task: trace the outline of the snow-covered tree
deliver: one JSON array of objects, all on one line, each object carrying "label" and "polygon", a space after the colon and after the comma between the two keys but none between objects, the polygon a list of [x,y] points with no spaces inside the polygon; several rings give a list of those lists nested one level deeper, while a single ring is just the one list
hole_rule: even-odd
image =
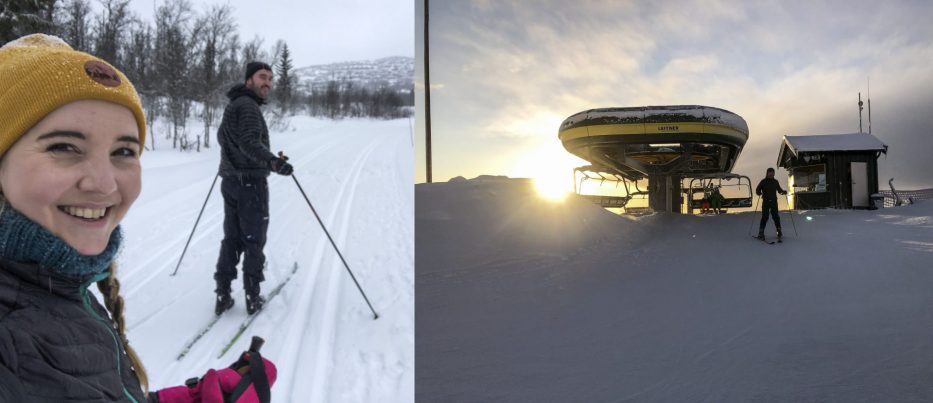
[{"label": "snow-covered tree", "polygon": [[223,96],[227,83],[222,59],[230,54],[229,49],[237,44],[234,35],[236,25],[232,16],[232,8],[228,5],[214,5],[207,10],[197,19],[191,40],[197,45],[199,57],[198,64],[193,70],[197,85],[197,93],[195,100],[202,102],[202,120],[204,125],[203,142],[205,147],[210,147],[210,130],[216,119],[216,112],[221,106],[224,100]]},{"label": "snow-covered tree", "polygon": [[170,135],[173,141],[173,148],[189,149],[189,142],[187,135],[186,122],[189,115],[194,90],[190,75],[192,50],[190,46],[191,40],[189,23],[191,15],[191,4],[186,0],[169,0],[158,8],[156,14],[155,59],[154,84],[166,105],[166,112],[172,123],[172,131]]},{"label": "snow-covered tree", "polygon": [[57,18],[61,37],[75,49],[81,51],[92,52],[91,15],[91,6],[89,0],[68,0],[58,12]]},{"label": "snow-covered tree", "polygon": [[94,54],[99,57],[113,64],[119,68],[123,68],[120,57],[120,51],[124,42],[128,27],[134,18],[128,8],[129,0],[101,0],[103,8],[102,12],[98,17],[94,28],[95,34]]},{"label": "snow-covered tree", "polygon": [[57,34],[54,22],[54,16],[58,0],[2,0],[0,4],[0,46],[8,42],[28,34],[38,33]]}]

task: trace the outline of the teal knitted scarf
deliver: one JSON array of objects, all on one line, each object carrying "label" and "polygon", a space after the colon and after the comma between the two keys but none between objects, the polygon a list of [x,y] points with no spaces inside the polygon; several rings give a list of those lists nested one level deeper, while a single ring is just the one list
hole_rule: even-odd
[{"label": "teal knitted scarf", "polygon": [[82,281],[104,271],[114,259],[122,241],[122,235],[119,226],[112,232],[108,245],[101,254],[92,256],[82,255],[64,241],[17,211],[4,201],[0,201],[2,212],[0,216],[0,257],[23,263],[37,263],[42,267],[67,278]]}]

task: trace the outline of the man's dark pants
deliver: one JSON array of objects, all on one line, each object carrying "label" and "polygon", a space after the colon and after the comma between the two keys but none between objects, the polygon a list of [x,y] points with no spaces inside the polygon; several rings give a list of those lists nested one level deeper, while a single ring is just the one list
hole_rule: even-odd
[{"label": "man's dark pants", "polygon": [[776,200],[772,201],[767,201],[767,200],[763,202],[762,209],[762,219],[761,217],[759,232],[763,232],[766,226],[768,219],[769,213],[772,218],[775,224],[776,229],[780,232],[781,226],[779,215],[778,204]]},{"label": "man's dark pants", "polygon": [[230,176],[222,178],[221,191],[224,201],[224,235],[214,277],[217,283],[217,292],[229,292],[231,281],[237,277],[236,267],[239,262],[241,253],[243,256],[244,288],[248,293],[258,294],[260,282],[264,280],[263,269],[266,260],[263,252],[268,224],[268,205],[269,197],[266,177]]}]

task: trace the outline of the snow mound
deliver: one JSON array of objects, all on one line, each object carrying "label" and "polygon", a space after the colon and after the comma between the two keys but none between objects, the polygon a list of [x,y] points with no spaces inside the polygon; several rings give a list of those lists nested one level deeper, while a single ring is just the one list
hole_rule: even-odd
[{"label": "snow mound", "polygon": [[[768,245],[748,236],[759,224],[757,212],[704,217],[656,214],[633,220],[613,215],[574,196],[557,205],[536,198],[527,180],[471,181],[416,186],[416,401],[840,401],[927,401],[933,398],[933,385],[925,369],[933,359],[931,337],[933,319],[933,233],[930,229],[933,202],[877,211],[821,210],[780,214],[786,237],[784,244]],[[765,233],[773,239],[773,223]]]},{"label": "snow mound", "polygon": [[[574,195],[560,202],[549,201],[539,196],[531,180],[485,175],[469,180],[452,180],[447,183],[423,184],[416,185],[417,212],[416,217],[416,237],[432,244],[436,236],[451,236],[443,241],[455,247],[434,253],[426,249],[417,251],[421,257],[433,260],[457,258],[461,251],[485,254],[501,254],[511,256],[544,256],[565,258],[585,248],[615,237],[621,226],[631,225],[632,231],[637,228],[624,219]],[[474,240],[468,248],[462,248],[455,244],[457,239]]]}]

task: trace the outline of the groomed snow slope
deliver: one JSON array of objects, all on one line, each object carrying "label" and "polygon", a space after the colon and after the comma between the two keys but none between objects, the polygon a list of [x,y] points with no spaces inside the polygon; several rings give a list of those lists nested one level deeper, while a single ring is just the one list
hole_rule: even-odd
[{"label": "groomed snow slope", "polygon": [[409,121],[331,121],[297,117],[292,119],[292,130],[270,135],[273,151],[284,150],[295,168],[294,172],[380,316],[376,322],[291,178],[274,175],[269,177],[270,209],[264,295],[287,276],[297,261],[298,271],[226,356],[216,358],[246,317],[241,275],[233,284],[236,304],[181,362],[175,359],[186,343],[213,317],[214,281],[212,277],[222,236],[223,206],[218,180],[177,276],[171,276],[219,165],[218,147],[193,154],[170,150],[168,141],[157,137],[157,150],[142,153],[143,191],[124,221],[125,247],[118,259],[131,343],[140,352],[154,389],[182,384],[188,377],[201,376],[209,368],[228,367],[248,345],[252,334],[266,338],[262,352],[277,364],[280,376],[272,391],[273,402],[411,402],[414,388],[413,181]]},{"label": "groomed snow slope", "polygon": [[575,197],[555,205],[538,198],[527,181],[499,179],[416,185],[416,327],[416,398],[420,401],[598,402],[645,401],[773,402],[778,401],[931,401],[933,391],[933,203],[873,211],[810,211],[794,215],[799,236],[795,236],[789,213],[781,214],[787,238],[784,244],[769,245],[748,237],[750,225],[757,226],[757,212],[703,217],[659,214],[637,218],[619,217]]}]

